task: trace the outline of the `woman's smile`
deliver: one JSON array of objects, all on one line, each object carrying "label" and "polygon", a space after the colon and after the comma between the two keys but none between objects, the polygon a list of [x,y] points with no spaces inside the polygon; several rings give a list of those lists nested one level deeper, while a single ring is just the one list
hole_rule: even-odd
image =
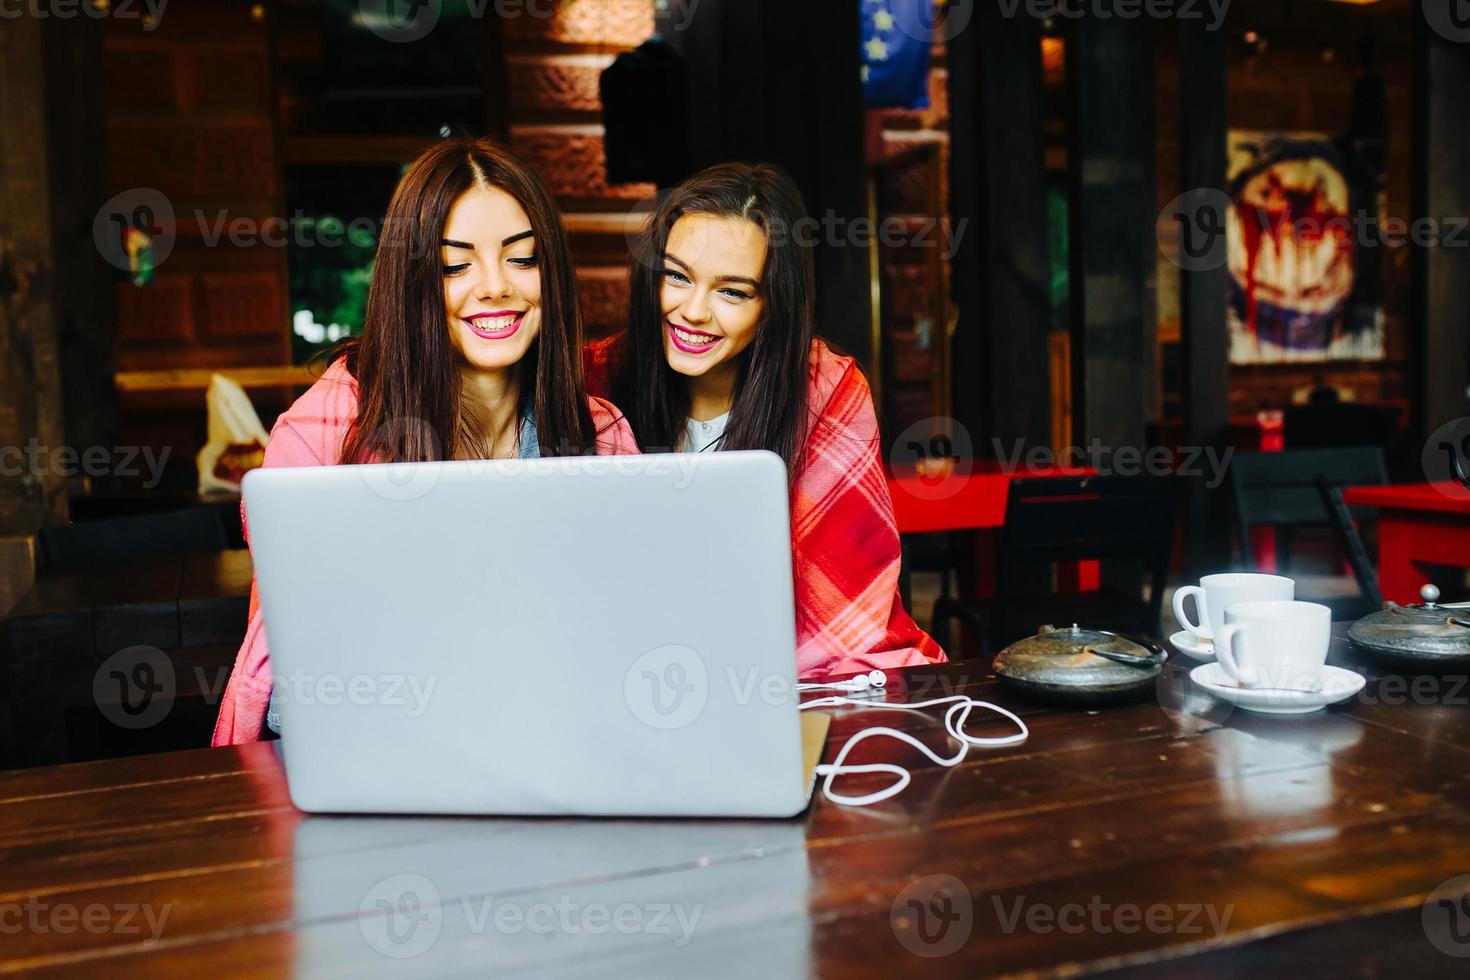
[{"label": "woman's smile", "polygon": [[666,321],[672,343],[680,350],[686,353],[698,355],[708,352],[723,338],[718,335],[695,329],[670,319]]},{"label": "woman's smile", "polygon": [[479,313],[463,318],[465,323],[477,337],[487,340],[502,340],[513,336],[519,329],[524,319],[526,311],[493,311],[491,312]]}]

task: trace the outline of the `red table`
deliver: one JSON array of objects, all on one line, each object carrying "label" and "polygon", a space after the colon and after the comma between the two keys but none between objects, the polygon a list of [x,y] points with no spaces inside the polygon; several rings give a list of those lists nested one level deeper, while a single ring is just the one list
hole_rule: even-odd
[{"label": "red table", "polygon": [[1379,511],[1379,573],[1381,590],[1385,599],[1401,603],[1419,602],[1419,588],[1431,579],[1426,566],[1448,566],[1470,568],[1470,492],[1457,483],[1421,483],[1347,488],[1344,492],[1344,501],[1352,506],[1376,507]]},{"label": "red table", "polygon": [[[1017,478],[1092,475],[1091,468],[1036,466],[1004,467],[996,460],[958,460],[956,471],[946,476],[923,476],[912,467],[896,467],[887,479],[900,535],[960,530],[992,531],[1003,526],[1010,481]],[[1097,589],[1100,575],[1098,561],[1085,561],[1059,568],[1063,588],[1069,591],[1088,591]],[[978,593],[983,596],[993,595],[993,539],[983,534],[977,558]]]}]

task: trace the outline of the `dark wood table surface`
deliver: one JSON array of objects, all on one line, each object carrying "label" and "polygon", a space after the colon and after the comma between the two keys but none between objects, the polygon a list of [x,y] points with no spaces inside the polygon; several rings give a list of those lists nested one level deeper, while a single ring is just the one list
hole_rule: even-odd
[{"label": "dark wood table surface", "polygon": [[[1004,690],[975,662],[905,672],[890,699],[961,690],[1023,711],[1033,734],[1022,746],[973,750],[958,769],[937,769],[909,749],[870,743],[874,753],[911,763],[915,781],[901,796],[871,809],[845,809],[818,799],[802,818],[786,821],[310,817],[292,809],[273,745],[193,751],[0,774],[0,972],[97,977],[350,976],[923,976],[1086,973],[1175,977],[1464,975],[1470,951],[1469,879],[1470,830],[1470,693],[1463,676],[1413,679],[1378,670],[1354,701],[1312,716],[1282,719],[1228,710],[1189,689],[1185,661],[1174,661],[1146,701],[1098,710],[1040,707]],[[914,713],[842,712],[827,746],[829,760],[845,734],[882,719],[947,749],[940,725]],[[877,776],[851,778],[850,791],[881,784]],[[1334,662],[1358,664],[1340,644]]]}]

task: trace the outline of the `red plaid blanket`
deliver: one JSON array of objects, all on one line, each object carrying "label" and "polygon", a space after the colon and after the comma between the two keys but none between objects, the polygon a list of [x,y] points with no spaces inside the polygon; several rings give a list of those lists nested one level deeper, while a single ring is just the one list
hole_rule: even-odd
[{"label": "red plaid blanket", "polygon": [[[812,350],[809,393],[810,425],[790,501],[798,643],[797,664],[800,680],[814,680],[876,668],[886,669],[946,661],[944,651],[909,617],[898,594],[901,548],[883,465],[877,420],[868,383],[852,357],[838,355],[818,340]],[[612,340],[604,340],[583,349],[588,391],[605,397],[610,388]]]},{"label": "red plaid blanket", "polygon": [[[337,362],[275,422],[262,465],[289,467],[333,465],[339,461],[343,438],[357,411],[357,384],[342,362]],[[222,701],[213,737],[214,746],[258,741],[269,701],[272,679],[265,627],[256,587],[252,582],[247,631]],[[589,403],[597,438],[598,455],[623,455],[637,453],[636,443],[621,413],[602,399],[590,398]]]}]

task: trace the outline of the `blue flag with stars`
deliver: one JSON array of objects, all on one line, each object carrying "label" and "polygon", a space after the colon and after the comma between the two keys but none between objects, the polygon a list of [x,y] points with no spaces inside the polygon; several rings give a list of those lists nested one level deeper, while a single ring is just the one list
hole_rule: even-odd
[{"label": "blue flag with stars", "polygon": [[862,73],[865,105],[870,108],[922,109],[929,106],[928,79],[935,18],[935,0],[858,0],[861,6],[863,49]]}]

